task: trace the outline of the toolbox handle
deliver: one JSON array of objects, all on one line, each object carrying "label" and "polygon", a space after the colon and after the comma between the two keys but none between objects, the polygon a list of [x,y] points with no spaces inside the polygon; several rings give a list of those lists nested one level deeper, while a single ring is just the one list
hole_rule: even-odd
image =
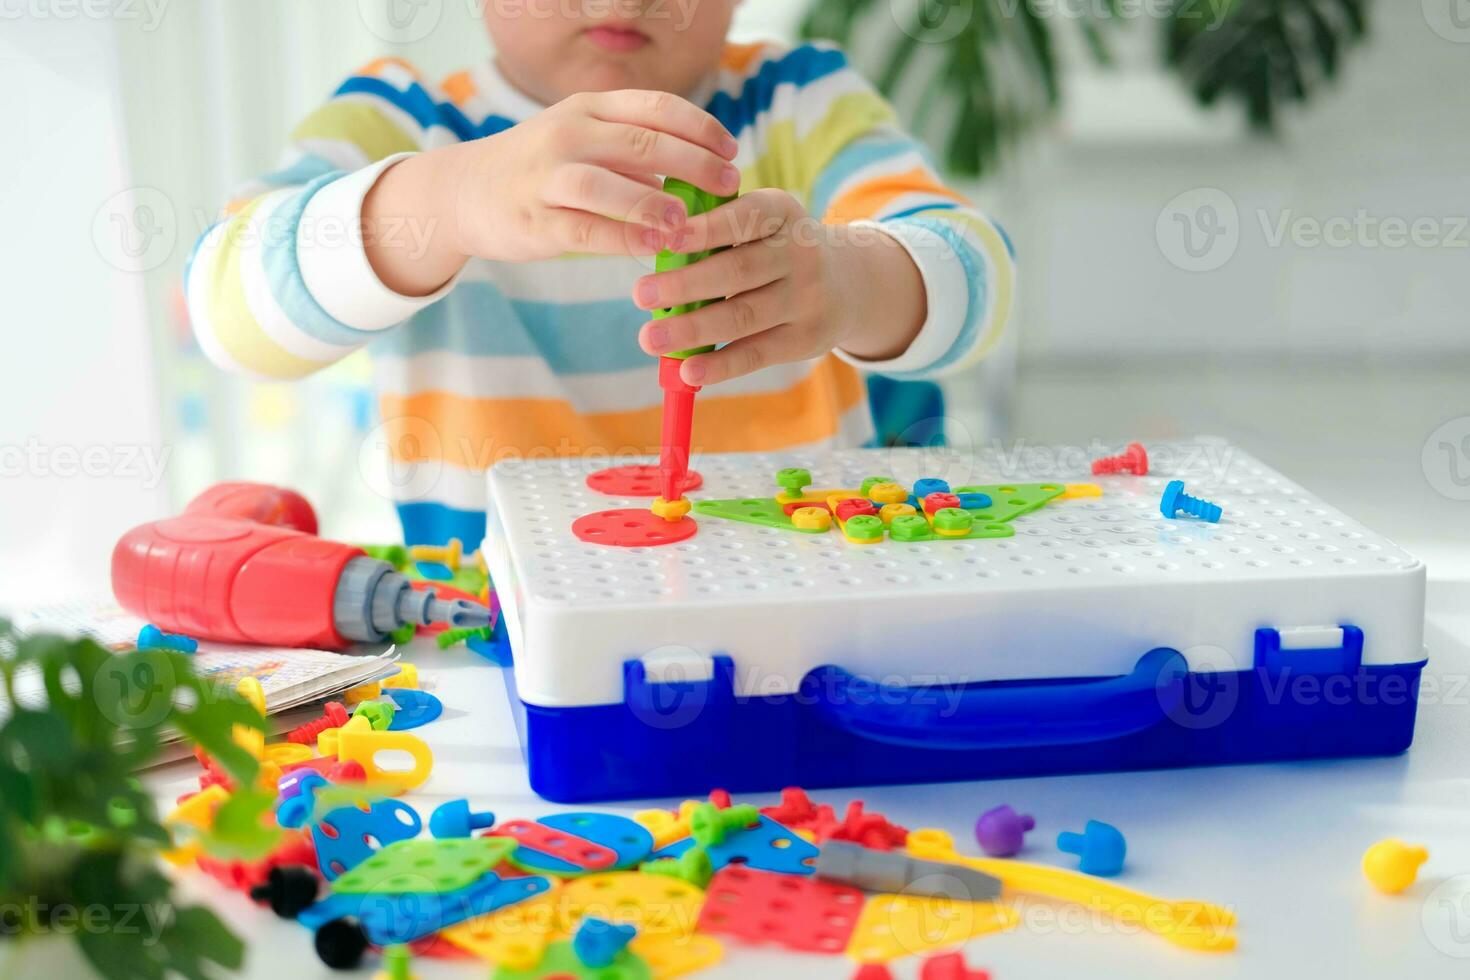
[{"label": "toolbox handle", "polygon": [[1157,648],[1141,657],[1130,674],[1102,679],[990,683],[947,690],[939,686],[902,687],[880,684],[831,665],[815,668],[802,681],[802,694],[829,723],[850,733],[879,742],[915,747],[963,750],[1085,743],[1108,740],[1141,731],[1171,717],[1182,702],[1188,667],[1183,655],[1171,648]]}]

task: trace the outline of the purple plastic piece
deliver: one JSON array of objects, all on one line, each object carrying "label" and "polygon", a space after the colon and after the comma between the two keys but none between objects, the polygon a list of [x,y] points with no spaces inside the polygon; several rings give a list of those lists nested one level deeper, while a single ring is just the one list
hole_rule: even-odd
[{"label": "purple plastic piece", "polygon": [[976,839],[983,851],[988,855],[996,857],[1010,857],[1020,852],[1023,846],[1025,833],[1035,828],[1035,821],[1031,815],[1016,813],[1010,805],[1001,805],[982,814],[977,821],[975,828]]}]

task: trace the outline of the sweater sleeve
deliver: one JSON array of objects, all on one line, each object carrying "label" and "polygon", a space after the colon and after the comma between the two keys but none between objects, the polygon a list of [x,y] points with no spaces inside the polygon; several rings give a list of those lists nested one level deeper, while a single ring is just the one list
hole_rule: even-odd
[{"label": "sweater sleeve", "polygon": [[[763,163],[825,223],[861,225],[880,230],[900,242],[923,274],[929,314],[919,334],[904,353],[887,361],[866,361],[838,351],[838,355],[863,370],[906,380],[931,378],[955,371],[983,357],[996,345],[1012,311],[1016,277],[1013,249],[1003,230],[942,181],[921,144],[897,125],[893,110],[837,50],[812,45],[787,55],[787,91],[773,97],[776,107],[788,100],[794,135],[772,126]],[[790,160],[783,166],[770,165],[783,158]]]},{"label": "sweater sleeve", "polygon": [[463,128],[453,106],[424,85],[412,67],[394,58],[373,63],[345,81],[329,101],[302,121],[292,134],[279,169],[245,186],[224,209],[224,217],[200,236],[185,267],[185,290],[191,324],[203,352],[223,369],[263,379],[296,379],[331,365],[442,296],[454,283],[427,297],[406,297],[385,287],[368,264],[363,235],[398,236],[407,244],[434,230],[410,217],[374,230],[362,228],[361,201],[382,172],[411,153],[460,140]]}]

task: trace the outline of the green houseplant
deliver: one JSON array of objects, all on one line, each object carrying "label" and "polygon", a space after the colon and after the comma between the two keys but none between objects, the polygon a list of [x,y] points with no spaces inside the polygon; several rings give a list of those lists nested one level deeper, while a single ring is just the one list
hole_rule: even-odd
[{"label": "green houseplant", "polygon": [[[168,733],[176,731],[212,754],[241,787],[253,784],[258,763],[233,742],[234,725],[263,728],[263,718],[232,691],[216,689],[196,675],[187,656],[164,649],[115,653],[88,639],[21,635],[0,619],[0,965],[33,944],[74,939],[86,961],[102,976],[138,980],[158,980],[171,974],[202,979],[242,963],[244,946],[206,908],[177,906],[158,857],[175,843],[134,773],[157,757]],[[209,844],[218,853],[245,856],[272,845],[260,825],[264,793],[238,791],[219,813]]]},{"label": "green houseplant", "polygon": [[1110,60],[1108,30],[1144,11],[1157,23],[1160,58],[1203,106],[1232,101],[1243,105],[1252,127],[1268,133],[1277,127],[1283,107],[1308,101],[1316,90],[1337,77],[1343,51],[1366,36],[1368,0],[881,0],[815,0],[803,23],[804,34],[848,44],[867,27],[884,31],[885,46],[876,63],[878,85],[886,92],[915,91],[910,123],[942,146],[945,163],[955,173],[972,176],[982,173],[1011,141],[1058,106],[1062,92],[1055,31],[1069,29],[1080,31],[1092,56],[1105,64]]}]

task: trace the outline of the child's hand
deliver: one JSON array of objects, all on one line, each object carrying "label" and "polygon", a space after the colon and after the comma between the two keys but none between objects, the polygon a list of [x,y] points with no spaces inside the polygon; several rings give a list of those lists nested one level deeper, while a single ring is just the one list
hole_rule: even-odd
[{"label": "child's hand", "polygon": [[647,323],[640,332],[640,344],[649,354],[660,355],[715,344],[728,344],[720,350],[687,358],[680,374],[688,385],[716,384],[777,364],[811,359],[839,346],[858,357],[881,359],[901,354],[916,335],[926,316],[925,291],[917,268],[899,243],[878,231],[817,223],[792,194],[765,188],[691,221],[674,246],[683,253],[734,246],[688,267],[641,278],[633,296],[641,309],[654,310],[709,299],[728,298],[691,313]]},{"label": "child's hand", "polygon": [[455,156],[453,204],[460,252],[492,260],[521,260],[551,257],[568,252],[653,255],[671,241],[688,219],[681,200],[662,191],[657,175],[676,176],[715,194],[733,194],[739,187],[740,173],[730,162],[739,150],[736,141],[711,114],[668,92],[626,91],[574,95],[503,133],[449,149]]}]

